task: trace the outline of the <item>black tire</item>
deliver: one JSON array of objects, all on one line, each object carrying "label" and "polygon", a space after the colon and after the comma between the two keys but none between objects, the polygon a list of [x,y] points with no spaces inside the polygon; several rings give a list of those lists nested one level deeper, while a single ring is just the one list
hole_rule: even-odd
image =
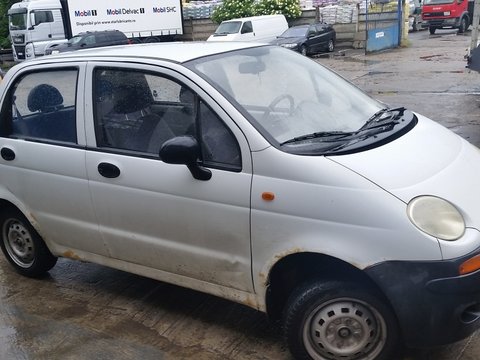
[{"label": "black tire", "polygon": [[19,211],[7,210],[0,214],[0,229],[1,233],[0,246],[5,256],[19,274],[30,277],[40,277],[50,270],[57,263],[57,258],[52,255],[39,235],[29,222]]},{"label": "black tire", "polygon": [[460,24],[458,29],[458,33],[463,33],[467,30],[468,26],[467,18],[465,16],[461,18]]},{"label": "black tire", "polygon": [[308,56],[308,50],[306,46],[304,45],[303,44],[300,48],[300,53],[305,56]]},{"label": "black tire", "polygon": [[326,48],[328,52],[333,52],[335,48],[334,42],[333,39],[330,39],[328,43]]},{"label": "black tire", "polygon": [[380,300],[380,296],[376,296],[374,291],[369,291],[353,283],[338,281],[330,281],[324,282],[314,281],[306,283],[298,288],[291,294],[285,308],[283,320],[285,338],[291,352],[295,359],[335,360],[345,359],[352,360],[391,360],[398,356],[399,336],[397,321],[389,306]]},{"label": "black tire", "polygon": [[158,37],[152,36],[153,37],[148,37],[144,39],[144,43],[155,43],[160,42],[160,39]]},{"label": "black tire", "polygon": [[431,35],[435,34],[436,28],[437,27],[430,26],[429,29],[429,31]]},{"label": "black tire", "polygon": [[415,16],[413,21],[412,28],[412,32],[417,32],[418,30],[418,26]]}]

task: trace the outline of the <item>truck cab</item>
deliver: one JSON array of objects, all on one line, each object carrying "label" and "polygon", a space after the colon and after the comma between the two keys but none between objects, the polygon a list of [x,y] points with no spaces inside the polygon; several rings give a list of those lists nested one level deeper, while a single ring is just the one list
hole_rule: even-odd
[{"label": "truck cab", "polygon": [[8,10],[9,24],[9,29],[11,37],[14,59],[18,61],[29,59],[43,55],[46,46],[53,41],[65,39],[65,32],[61,5],[58,0],[38,0],[36,1],[23,1],[15,4]]},{"label": "truck cab", "polygon": [[458,29],[459,34],[465,32],[472,22],[473,14],[473,8],[474,0],[425,0],[422,10],[422,18],[425,22],[422,27],[427,27],[432,35],[435,33],[436,29],[445,28],[451,28]]}]

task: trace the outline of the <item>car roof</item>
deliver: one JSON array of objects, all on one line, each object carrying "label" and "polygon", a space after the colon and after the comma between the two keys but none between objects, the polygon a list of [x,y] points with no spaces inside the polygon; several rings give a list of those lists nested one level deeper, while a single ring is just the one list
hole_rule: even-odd
[{"label": "car roof", "polygon": [[236,50],[257,47],[261,45],[259,43],[225,42],[216,42],[177,42],[123,45],[81,50],[70,53],[62,53],[39,58],[38,61],[50,59],[64,59],[68,60],[89,58],[94,57],[120,57],[153,58],[167,60],[180,63],[202,57]]}]

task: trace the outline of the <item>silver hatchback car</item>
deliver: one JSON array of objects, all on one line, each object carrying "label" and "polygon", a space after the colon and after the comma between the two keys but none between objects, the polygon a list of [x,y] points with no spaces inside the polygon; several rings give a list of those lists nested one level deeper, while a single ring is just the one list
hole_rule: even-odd
[{"label": "silver hatchback car", "polygon": [[318,63],[282,47],[237,43],[174,43],[97,49],[27,61],[9,70],[0,89],[0,245],[7,259],[20,274],[37,277],[52,269],[58,256],[89,261],[224,297],[267,313],[273,319],[281,321],[291,354],[300,359],[391,359],[402,342],[410,346],[433,346],[462,339],[480,327],[480,150],[429,119],[402,108],[387,108]]}]

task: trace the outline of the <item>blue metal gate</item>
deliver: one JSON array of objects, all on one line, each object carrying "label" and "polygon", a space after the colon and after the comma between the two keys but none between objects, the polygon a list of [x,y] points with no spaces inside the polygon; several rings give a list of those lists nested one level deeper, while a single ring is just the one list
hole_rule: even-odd
[{"label": "blue metal gate", "polygon": [[402,10],[402,0],[397,0],[386,2],[387,0],[371,0],[373,1],[365,0],[366,9],[365,13],[366,31],[366,53],[397,47],[400,45]]}]

